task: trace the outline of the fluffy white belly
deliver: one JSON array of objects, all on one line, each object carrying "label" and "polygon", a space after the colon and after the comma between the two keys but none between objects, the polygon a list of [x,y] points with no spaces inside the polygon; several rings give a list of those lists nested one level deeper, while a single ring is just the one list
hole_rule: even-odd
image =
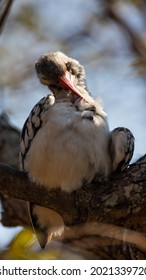
[{"label": "fluffy white belly", "polygon": [[37,183],[45,186],[48,188],[54,188],[59,187],[63,190],[67,191],[71,191],[80,187],[84,181],[91,181],[97,172],[103,176],[108,176],[111,171],[111,163],[108,150],[109,136],[109,132],[107,122],[99,116],[95,116],[93,121],[82,117],[82,112],[75,111],[75,108],[67,103],[55,104],[55,105],[44,114],[43,125],[39,130],[31,143],[31,145],[25,159],[24,164],[25,171],[28,172],[30,178]]}]

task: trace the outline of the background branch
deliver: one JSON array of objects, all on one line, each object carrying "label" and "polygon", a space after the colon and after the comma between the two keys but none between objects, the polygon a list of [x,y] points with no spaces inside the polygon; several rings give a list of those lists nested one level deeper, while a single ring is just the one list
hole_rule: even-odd
[{"label": "background branch", "polygon": [[145,59],[146,57],[146,46],[141,34],[139,34],[126,22],[123,18],[121,13],[120,8],[121,3],[114,0],[110,0],[106,1],[106,0],[104,2],[105,6],[105,10],[108,17],[116,23],[122,29],[126,32],[129,37],[131,42],[131,46],[135,54],[140,57]]},{"label": "background branch", "polygon": [[13,0],[1,0],[0,7],[0,33],[2,32],[4,25],[4,24],[9,13],[12,5],[13,4]]}]

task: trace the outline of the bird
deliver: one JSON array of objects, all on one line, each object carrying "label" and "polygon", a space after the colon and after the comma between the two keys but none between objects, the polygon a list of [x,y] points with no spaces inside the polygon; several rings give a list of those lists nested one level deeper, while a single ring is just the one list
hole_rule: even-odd
[{"label": "bird", "polygon": [[[113,172],[125,170],[128,166],[134,151],[134,136],[128,128],[119,127],[110,132],[108,123],[107,116],[99,99],[94,100],[87,88],[86,83],[85,69],[77,60],[69,57],[59,51],[54,52],[49,52],[41,55],[35,64],[36,73],[41,83],[47,86],[49,90],[48,94],[39,101],[33,108],[24,124],[21,135],[20,146],[20,170],[26,173],[31,181],[43,186],[48,190],[60,188],[60,190],[69,193],[74,191],[89,183],[96,177],[99,181],[108,178]],[[65,227],[63,219],[56,211],[28,202],[28,206],[31,222],[35,233],[41,248],[45,248],[46,244],[55,236],[62,235]]]}]

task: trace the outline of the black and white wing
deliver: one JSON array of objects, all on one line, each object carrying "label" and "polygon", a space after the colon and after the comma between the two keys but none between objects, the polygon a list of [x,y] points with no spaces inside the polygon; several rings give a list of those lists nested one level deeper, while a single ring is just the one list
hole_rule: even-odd
[{"label": "black and white wing", "polygon": [[[22,130],[20,142],[20,152],[19,156],[20,166],[20,170],[26,172],[29,176],[29,170],[25,170],[25,161],[27,157],[27,154],[31,146],[31,144],[36,135],[39,130],[45,123],[44,118],[45,112],[51,108],[54,104],[55,103],[55,99],[53,95],[51,94],[43,98],[35,105],[26,121],[25,122]],[[40,211],[42,214],[44,208],[46,212],[47,214],[47,211],[49,216],[49,209],[47,209],[36,205],[32,203],[28,202],[28,208],[33,228],[36,234],[36,235],[41,247],[44,248],[47,242],[48,238],[48,232],[46,228],[43,225],[39,223],[39,221],[38,217],[36,213],[40,207]]]},{"label": "black and white wing", "polygon": [[129,129],[123,127],[119,127],[111,131],[110,146],[110,151],[112,162],[112,172],[121,172],[125,170],[128,167],[129,163],[130,162],[134,152],[134,140],[135,140],[133,135]]},{"label": "black and white wing", "polygon": [[54,104],[55,103],[55,99],[53,94],[51,94],[47,96],[42,98],[33,108],[30,113],[29,117],[26,120],[23,127],[20,140],[20,149],[19,156],[20,170],[25,172],[25,159],[31,145],[32,140],[33,140],[37,133],[40,128],[42,127],[43,123],[43,117],[46,111],[50,109]]}]

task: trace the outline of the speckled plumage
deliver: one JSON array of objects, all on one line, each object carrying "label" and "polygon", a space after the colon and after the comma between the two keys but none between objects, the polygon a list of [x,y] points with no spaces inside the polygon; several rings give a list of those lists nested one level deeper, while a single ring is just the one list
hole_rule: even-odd
[{"label": "speckled plumage", "polygon": [[[110,133],[106,115],[98,99],[96,102],[90,95],[86,88],[85,81],[85,74],[83,66],[80,65],[78,61],[72,59],[59,52],[54,53],[49,53],[41,57],[36,64],[36,70],[41,83],[46,84],[53,93],[41,99],[34,107],[25,123],[22,131],[20,147],[20,168],[27,173],[30,179],[36,183],[43,185],[48,189],[59,188],[64,191],[69,192],[81,187],[85,183],[90,182],[95,176],[101,180],[101,178],[110,176],[112,172],[117,170],[121,162],[123,166],[127,166],[133,153],[134,145],[134,139],[132,134],[126,128],[118,128]],[[43,249],[47,242],[49,235],[49,239],[54,235],[62,234],[64,227],[63,219],[54,211],[29,203],[29,209],[31,220],[39,242]],[[59,78],[66,75],[73,90],[61,84]],[[77,96],[74,92],[77,92]]]}]

